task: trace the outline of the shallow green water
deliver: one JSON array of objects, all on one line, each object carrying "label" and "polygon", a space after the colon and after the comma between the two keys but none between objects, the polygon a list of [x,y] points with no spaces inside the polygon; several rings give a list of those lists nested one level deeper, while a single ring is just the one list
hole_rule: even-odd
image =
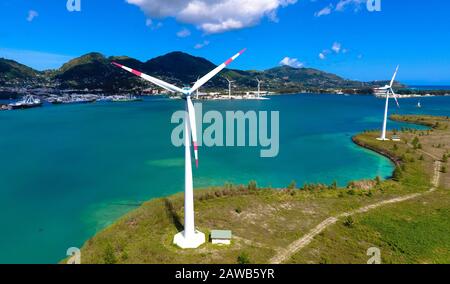
[{"label": "shallow green water", "polygon": [[[98,230],[110,224],[115,218],[132,209],[142,201],[183,191],[183,149],[172,146],[170,138],[173,127],[170,123],[172,113],[183,108],[183,102],[151,97],[142,103],[53,106],[23,111],[0,112],[0,263],[55,263],[65,256],[67,248],[81,245]],[[226,148],[200,148],[200,168],[194,171],[194,183],[196,188],[227,183],[246,183],[250,180],[257,180],[260,185],[282,187],[294,180],[300,185],[306,182],[332,183],[336,179],[341,186],[352,180],[377,176],[389,177],[393,167],[387,159],[353,145],[350,139],[352,135],[365,129],[380,128],[384,101],[367,96],[360,97],[295,95],[274,97],[269,101],[217,101],[204,103],[203,109],[208,110],[276,110],[280,111],[280,154],[274,159],[259,158],[259,148],[246,147]],[[450,114],[450,98],[422,99],[424,108],[419,111],[435,114]],[[401,112],[416,113],[415,100],[403,100]],[[390,127],[400,127],[395,123],[390,123]]]}]

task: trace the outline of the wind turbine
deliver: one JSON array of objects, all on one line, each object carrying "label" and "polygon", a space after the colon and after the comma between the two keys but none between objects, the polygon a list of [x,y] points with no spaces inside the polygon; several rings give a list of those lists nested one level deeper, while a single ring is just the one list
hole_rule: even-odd
[{"label": "wind turbine", "polygon": [[382,132],[381,138],[377,138],[377,140],[385,141],[390,140],[386,138],[386,134],[387,120],[388,115],[389,101],[390,93],[392,93],[393,97],[396,101],[397,107],[400,107],[399,102],[398,104],[397,96],[392,88],[396,77],[398,72],[399,66],[397,66],[396,70],[393,76],[389,85],[386,85],[383,87],[375,89],[378,91],[386,91],[386,100],[383,125]]},{"label": "wind turbine", "polygon": [[180,88],[156,78],[117,63],[111,62],[115,65],[169,91],[182,94],[183,98],[186,102],[185,125],[185,134],[184,136],[185,142],[185,205],[184,209],[185,213],[184,231],[179,233],[174,236],[174,243],[182,248],[196,248],[205,242],[205,235],[195,229],[194,220],[194,209],[193,186],[190,141],[192,136],[196,166],[198,168],[198,152],[197,135],[195,111],[194,106],[191,99],[191,95],[207,82],[240,56],[247,49],[243,49],[238,53],[201,78],[191,87]]},{"label": "wind turbine", "polygon": [[235,81],[232,81],[227,78],[224,78],[228,81],[228,85],[229,91],[228,89],[229,94],[229,98],[231,101],[231,91],[232,83]]},{"label": "wind turbine", "polygon": [[262,81],[257,78],[256,79],[258,83],[258,90],[257,95],[259,99],[260,97],[260,86],[263,81]]}]

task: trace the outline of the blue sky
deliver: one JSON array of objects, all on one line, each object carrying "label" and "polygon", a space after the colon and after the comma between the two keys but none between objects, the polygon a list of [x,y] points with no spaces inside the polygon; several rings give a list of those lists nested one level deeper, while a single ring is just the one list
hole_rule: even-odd
[{"label": "blue sky", "polygon": [[350,79],[364,80],[389,79],[397,64],[401,65],[398,80],[410,84],[450,84],[450,1],[434,0],[422,1],[381,0],[381,12],[369,12],[366,6],[366,0],[147,0],[81,0],[81,12],[69,12],[66,7],[67,0],[1,0],[0,5],[0,56],[14,59],[38,69],[56,68],[69,59],[95,50],[106,55],[127,55],[144,61],[171,51],[180,50],[219,63],[244,47],[248,48],[247,53],[234,63],[232,68],[261,70],[276,66],[280,63],[322,69]]}]

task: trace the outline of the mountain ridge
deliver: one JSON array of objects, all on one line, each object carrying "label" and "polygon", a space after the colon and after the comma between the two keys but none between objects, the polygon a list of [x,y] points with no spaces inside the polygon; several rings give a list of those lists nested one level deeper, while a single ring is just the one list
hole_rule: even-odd
[{"label": "mountain ridge", "polygon": [[[217,66],[205,58],[195,56],[179,51],[175,51],[148,60],[144,62],[128,56],[113,56],[107,57],[99,52],[92,52],[70,60],[57,69],[44,71],[38,71],[12,60],[0,59],[0,83],[7,85],[12,81],[18,85],[28,83],[36,87],[53,86],[63,89],[99,89],[105,91],[116,91],[137,90],[154,86],[112,65],[111,62],[115,61],[119,63],[180,86],[191,85],[200,77],[206,74]],[[228,87],[227,77],[235,82],[235,86],[243,90],[255,89],[257,85],[257,78],[263,81],[262,89],[279,92],[293,92],[303,90],[332,89],[360,89],[366,91],[385,81],[363,82],[346,79],[337,75],[312,68],[296,68],[284,65],[261,71],[249,70],[224,69],[219,76],[215,77],[202,88],[216,91]]]}]

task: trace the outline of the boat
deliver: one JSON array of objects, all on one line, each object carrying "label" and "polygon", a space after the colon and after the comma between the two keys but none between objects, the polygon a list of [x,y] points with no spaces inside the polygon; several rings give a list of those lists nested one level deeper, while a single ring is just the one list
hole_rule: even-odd
[{"label": "boat", "polygon": [[62,97],[52,97],[48,99],[49,102],[56,105],[61,104],[81,104],[92,103],[96,101],[97,97],[93,95],[78,95],[74,94],[76,95],[66,95]]},{"label": "boat", "polygon": [[23,99],[14,103],[9,104],[8,106],[12,109],[27,109],[37,107],[41,107],[43,103],[42,102],[40,99],[35,96],[31,95],[26,95]]},{"label": "boat", "polygon": [[112,97],[112,102],[131,102],[142,101],[142,98],[139,98],[130,94],[128,95],[116,95]]},{"label": "boat", "polygon": [[421,108],[421,102],[419,101],[417,105],[418,108]]},{"label": "boat", "polygon": [[0,105],[0,111],[9,110],[11,110],[11,107],[9,105],[1,104]]}]

